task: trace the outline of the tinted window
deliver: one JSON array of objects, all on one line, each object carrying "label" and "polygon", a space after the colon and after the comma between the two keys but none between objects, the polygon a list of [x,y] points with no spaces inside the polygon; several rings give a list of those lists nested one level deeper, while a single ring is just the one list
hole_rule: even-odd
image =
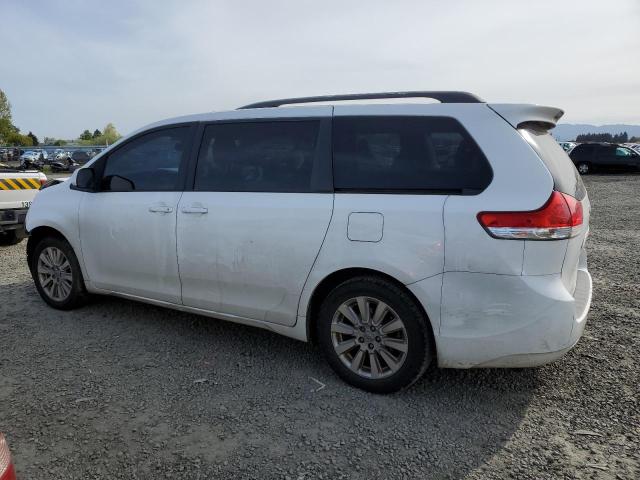
[{"label": "tinted window", "polygon": [[399,116],[377,117],[335,117],[333,121],[334,185],[336,189],[349,190],[393,191],[427,191],[471,194],[481,192],[492,180],[492,172],[486,158],[462,126],[454,119],[442,117],[405,117]]},{"label": "tinted window", "polygon": [[595,145],[591,144],[579,144],[571,151],[570,156],[573,158],[581,157],[582,158],[589,156],[593,153],[595,149]]},{"label": "tinted window", "polygon": [[187,146],[190,127],[178,127],[156,131],[130,141],[108,156],[106,163],[102,181],[102,190],[174,191],[182,189],[178,183],[180,166],[184,156]]},{"label": "tinted window", "polygon": [[[570,195],[580,200],[585,196],[586,192],[581,178],[572,161],[566,153],[546,130],[538,130],[531,128],[527,128],[518,130],[525,139],[536,152],[543,162],[552,176],[555,189],[559,191]],[[579,144],[574,151],[583,146]]]},{"label": "tinted window", "polygon": [[317,162],[316,151],[320,122],[316,120],[306,121],[248,122],[212,124],[206,127],[199,153],[195,179],[195,190],[209,191],[296,192],[306,192],[313,191],[312,184]]},{"label": "tinted window", "polygon": [[615,156],[616,152],[616,147],[612,145],[598,145],[595,150],[597,155],[600,156]]}]

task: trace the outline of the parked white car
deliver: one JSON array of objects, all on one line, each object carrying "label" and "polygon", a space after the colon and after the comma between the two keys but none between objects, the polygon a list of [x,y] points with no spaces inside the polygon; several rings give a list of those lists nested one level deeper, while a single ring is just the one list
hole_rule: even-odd
[{"label": "parked white car", "polygon": [[47,181],[47,177],[42,173],[37,171],[17,171],[13,169],[0,169],[0,246],[12,245],[20,242],[26,235],[24,227],[27,211],[40,188]]},{"label": "parked white car", "polygon": [[39,159],[39,155],[37,152],[33,151],[25,151],[19,158],[20,160],[27,159],[33,161],[35,161]]},{"label": "parked white car", "polygon": [[[465,92],[409,92],[295,99],[258,103],[235,111],[186,116],[149,125],[107,149],[63,183],[42,190],[27,216],[29,266],[41,297],[54,308],[69,309],[82,305],[88,293],[113,295],[264,328],[296,339],[317,342],[332,367],[346,382],[374,392],[391,392],[411,385],[433,361],[442,367],[525,367],[543,364],[563,356],[581,337],[592,295],[585,251],[590,205],[584,186],[570,159],[548,132],[564,112],[556,108],[527,105],[488,104]],[[340,100],[393,98],[431,97],[441,104],[340,104]],[[333,105],[278,108],[282,104],[333,101]]]}]

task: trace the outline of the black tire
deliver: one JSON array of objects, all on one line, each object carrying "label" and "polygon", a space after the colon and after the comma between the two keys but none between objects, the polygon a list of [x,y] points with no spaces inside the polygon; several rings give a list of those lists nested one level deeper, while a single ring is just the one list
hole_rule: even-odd
[{"label": "black tire", "polygon": [[[423,375],[434,356],[434,351],[431,328],[428,320],[415,300],[402,288],[391,282],[377,276],[360,276],[346,281],[334,288],[327,296],[321,305],[316,323],[316,330],[318,343],[326,359],[334,371],[346,382],[361,389],[375,393],[392,393],[409,387]],[[345,365],[334,348],[331,329],[332,321],[339,307],[345,302],[363,296],[384,302],[402,319],[406,332],[407,351],[402,364],[397,371],[385,377],[373,379],[365,377]]]},{"label": "black tire", "polygon": [[18,236],[15,230],[11,230],[6,232],[0,233],[0,246],[4,247],[9,246],[15,245],[21,242],[23,238]]},{"label": "black tire", "polygon": [[586,175],[591,173],[592,172],[592,168],[590,164],[586,162],[581,162],[576,165],[578,172],[582,175]]},{"label": "black tire", "polygon": [[[49,305],[54,308],[62,310],[70,310],[76,308],[85,304],[88,298],[88,294],[86,290],[82,274],[77,258],[71,246],[66,240],[55,237],[44,237],[37,243],[29,260],[31,273],[36,287],[43,300]],[[70,264],[70,269],[72,277],[70,293],[64,298],[60,300],[56,300],[49,295],[42,286],[38,272],[38,260],[42,252],[49,247],[60,249]]]}]

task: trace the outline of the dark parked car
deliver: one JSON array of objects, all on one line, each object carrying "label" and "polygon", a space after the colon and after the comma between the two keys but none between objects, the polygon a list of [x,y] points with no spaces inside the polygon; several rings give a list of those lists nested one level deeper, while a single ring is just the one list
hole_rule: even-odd
[{"label": "dark parked car", "polygon": [[568,154],[578,170],[582,174],[588,174],[595,170],[614,169],[636,170],[640,169],[640,154],[629,148],[620,145],[608,143],[584,143],[578,145]]}]

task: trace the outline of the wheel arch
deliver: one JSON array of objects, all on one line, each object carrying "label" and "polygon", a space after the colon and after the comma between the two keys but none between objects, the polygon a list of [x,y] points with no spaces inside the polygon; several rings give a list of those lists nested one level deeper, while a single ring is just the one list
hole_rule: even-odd
[{"label": "wheel arch", "polygon": [[[306,308],[306,322],[307,338],[310,343],[317,345],[316,331],[315,324],[321,304],[324,299],[335,287],[352,278],[363,276],[375,276],[388,281],[404,291],[412,298],[426,319],[429,326],[429,332],[434,350],[437,348],[434,333],[434,326],[430,318],[423,305],[412,291],[401,282],[389,274],[374,269],[358,267],[351,267],[335,271],[324,277],[314,288]],[[434,358],[436,355],[437,351],[434,351]]]},{"label": "wheel arch", "polygon": [[[27,260],[30,271],[32,268],[32,256],[36,246],[41,239],[47,237],[52,237],[59,238],[67,242],[73,247],[68,238],[56,228],[46,225],[41,225],[31,230],[27,243]],[[78,257],[77,252],[75,257]]]}]

